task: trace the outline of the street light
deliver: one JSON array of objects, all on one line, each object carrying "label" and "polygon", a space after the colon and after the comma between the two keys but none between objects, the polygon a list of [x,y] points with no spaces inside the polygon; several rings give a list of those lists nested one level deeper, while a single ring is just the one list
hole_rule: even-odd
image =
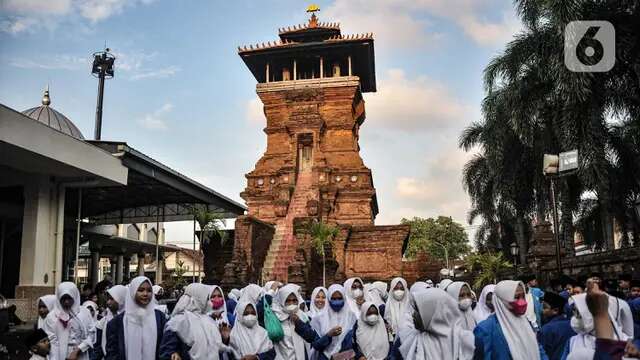
[{"label": "street light", "polygon": [[562,275],[561,254],[560,250],[559,223],[557,201],[555,191],[556,186],[555,182],[559,177],[569,175],[575,170],[577,170],[579,165],[578,160],[578,150],[571,150],[573,151],[564,152],[557,155],[553,155],[545,154],[543,158],[543,174],[550,179],[550,188],[553,210],[554,235],[556,246],[556,261],[558,273]]},{"label": "street light", "polygon": [[516,242],[512,242],[510,246],[510,251],[513,258],[515,272],[516,272],[517,275],[517,260],[519,252],[519,248]]}]

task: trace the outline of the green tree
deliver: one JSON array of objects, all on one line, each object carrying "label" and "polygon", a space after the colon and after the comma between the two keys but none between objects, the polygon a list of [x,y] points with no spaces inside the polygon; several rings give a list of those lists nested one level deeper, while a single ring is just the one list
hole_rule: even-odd
[{"label": "green tree", "polygon": [[308,230],[312,241],[312,245],[316,252],[321,255],[323,267],[323,286],[326,287],[326,267],[325,265],[326,247],[332,247],[334,238],[339,234],[339,230],[337,227],[326,224],[320,221],[313,221],[309,223],[309,228]]},{"label": "green tree", "polygon": [[449,260],[460,258],[469,252],[471,248],[468,243],[468,237],[466,232],[462,225],[452,220],[451,217],[440,216],[436,219],[415,217],[411,219],[402,219],[400,224],[410,225],[411,229],[409,237],[409,243],[404,256],[411,258],[420,252],[426,252],[430,255],[446,261],[444,247],[446,247]]},{"label": "green tree", "polygon": [[222,246],[227,241],[227,232],[223,229],[226,225],[226,220],[219,213],[211,212],[205,209],[201,209],[194,207],[192,211],[194,218],[198,223],[201,230],[200,242],[203,244],[207,244],[213,236],[220,239]]},{"label": "green tree", "polygon": [[[469,221],[480,218],[482,223],[476,237],[477,249],[496,251],[515,241],[520,245],[521,262],[526,255],[531,232],[530,225],[534,217],[541,220],[550,218],[549,182],[541,174],[542,155],[577,149],[580,156],[579,169],[575,176],[560,179],[556,190],[560,208],[561,236],[571,245],[574,227],[595,232],[590,238],[599,246],[611,246],[613,217],[620,224],[625,244],[638,243],[639,227],[630,210],[630,204],[640,192],[640,145],[640,33],[637,25],[640,14],[640,5],[634,0],[607,1],[587,0],[552,1],[544,0],[515,0],[516,10],[525,27],[485,69],[484,79],[486,95],[482,105],[482,119],[471,124],[462,134],[459,143],[462,149],[479,152],[464,168],[464,185],[472,200]],[[614,24],[616,31],[616,65],[609,72],[572,73],[564,64],[564,29],[570,21],[586,19],[606,20]],[[595,205],[591,198],[584,205],[584,193],[595,194]],[[590,209],[588,218],[583,216],[585,208]],[[589,221],[573,221],[578,216]]]},{"label": "green tree", "polygon": [[476,289],[481,289],[488,284],[497,284],[502,274],[508,272],[513,266],[509,261],[504,258],[502,252],[494,253],[489,252],[481,253],[477,252],[469,255],[465,258],[465,262],[468,269],[470,269],[473,274],[476,274],[475,280],[472,286]]}]

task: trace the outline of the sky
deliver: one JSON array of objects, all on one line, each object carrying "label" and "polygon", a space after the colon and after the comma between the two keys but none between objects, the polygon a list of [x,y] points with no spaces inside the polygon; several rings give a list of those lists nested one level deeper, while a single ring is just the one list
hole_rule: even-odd
[{"label": "sky", "polygon": [[[239,193],[246,187],[245,173],[250,172],[266,147],[265,120],[255,90],[256,82],[237,54],[237,46],[276,40],[278,28],[307,22],[306,2],[285,0],[264,1],[128,0],[0,0],[0,103],[20,111],[39,105],[45,85],[50,87],[51,106],[71,119],[88,139],[93,137],[97,81],[91,74],[91,54],[108,46],[117,58],[114,78],[106,82],[103,118],[102,140],[120,140],[190,177],[242,203]],[[449,216],[466,225],[470,201],[461,184],[462,166],[474,153],[465,153],[456,146],[463,127],[481,119],[480,104],[483,97],[482,71],[521,27],[510,0],[339,0],[316,2],[322,10],[317,14],[322,22],[340,22],[343,34],[373,32],[375,41],[377,92],[364,94],[367,118],[360,131],[361,156],[372,171],[380,210],[375,224],[396,224],[403,218]],[[190,223],[168,226],[167,240],[190,243]]]}]

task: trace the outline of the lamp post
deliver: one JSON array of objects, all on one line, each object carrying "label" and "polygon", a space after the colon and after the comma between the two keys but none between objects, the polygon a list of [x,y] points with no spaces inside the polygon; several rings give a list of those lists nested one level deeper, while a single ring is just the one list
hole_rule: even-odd
[{"label": "lamp post", "polygon": [[98,90],[98,95],[96,109],[94,136],[95,140],[101,140],[102,115],[104,92],[104,83],[105,79],[114,78],[114,68],[115,56],[110,53],[110,49],[106,48],[104,51],[93,53],[94,58],[92,68],[92,74],[99,79]]},{"label": "lamp post", "polygon": [[516,242],[512,242],[510,246],[510,251],[513,258],[515,272],[517,276],[518,271],[517,266],[517,260],[519,252],[519,248]]}]

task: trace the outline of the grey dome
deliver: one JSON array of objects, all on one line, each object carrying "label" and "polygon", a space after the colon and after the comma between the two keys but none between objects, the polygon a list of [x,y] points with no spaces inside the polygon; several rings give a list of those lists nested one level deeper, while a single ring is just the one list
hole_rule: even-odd
[{"label": "grey dome", "polygon": [[85,139],[80,131],[71,120],[50,106],[50,102],[51,104],[48,88],[44,93],[41,106],[28,109],[22,112],[23,114],[56,130],[81,140]]}]

